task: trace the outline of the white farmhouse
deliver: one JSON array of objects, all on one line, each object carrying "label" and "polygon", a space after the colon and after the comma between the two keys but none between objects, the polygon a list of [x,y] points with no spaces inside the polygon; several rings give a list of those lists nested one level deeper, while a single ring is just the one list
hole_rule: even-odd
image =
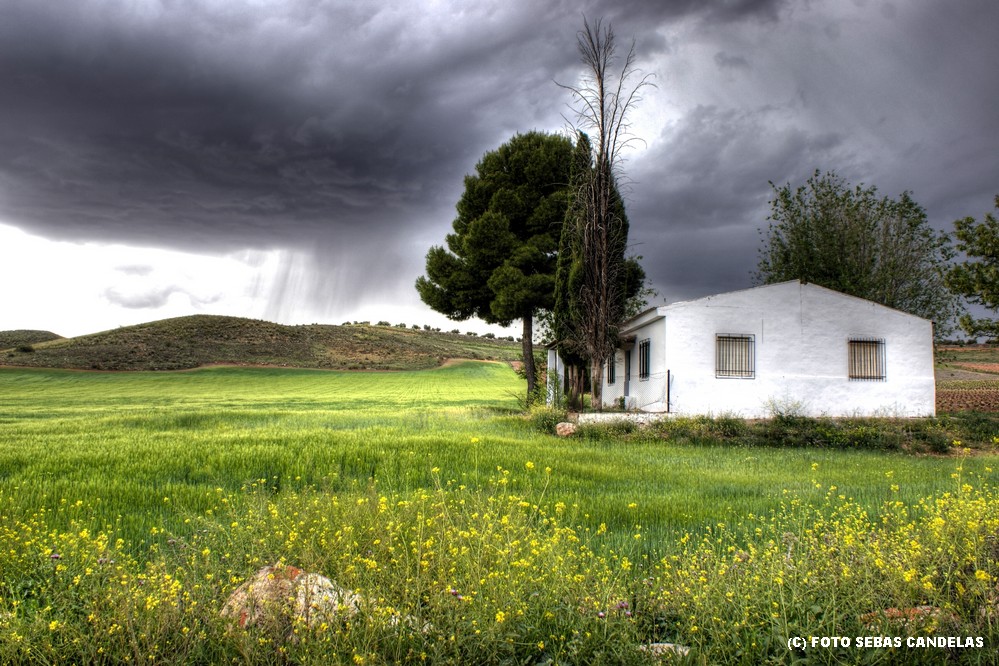
[{"label": "white farmhouse", "polygon": [[[930,416],[935,414],[935,393],[932,321],[812,284],[789,281],[652,308],[624,324],[621,345],[607,365],[603,380],[604,407],[623,406],[630,410],[695,415],[731,415],[749,418],[767,417],[781,411],[813,416]],[[558,387],[565,385],[560,358],[550,349],[548,363]]]}]

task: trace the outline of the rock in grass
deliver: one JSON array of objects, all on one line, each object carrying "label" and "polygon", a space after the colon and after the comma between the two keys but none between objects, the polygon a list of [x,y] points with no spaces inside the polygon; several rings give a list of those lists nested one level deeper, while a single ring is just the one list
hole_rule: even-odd
[{"label": "rock in grass", "polygon": [[670,643],[652,643],[638,647],[640,651],[647,652],[655,657],[660,658],[683,657],[689,654],[690,648],[682,645]]},{"label": "rock in grass", "polygon": [[358,596],[342,588],[328,578],[315,573],[307,573],[296,567],[276,564],[263,567],[233,592],[221,610],[222,617],[235,620],[240,628],[259,627],[276,628],[288,623],[302,623],[312,628],[321,623],[354,616],[359,612],[361,600]]},{"label": "rock in grass", "polygon": [[907,608],[888,608],[881,611],[866,613],[860,619],[866,629],[872,631],[880,629],[883,622],[894,629],[908,629],[913,626],[922,627],[931,624],[947,623],[956,626],[959,621],[957,616],[940,608],[926,605]]},{"label": "rock in grass", "polygon": [[577,429],[577,425],[570,422],[561,422],[556,425],[556,434],[561,437],[566,437],[574,435]]}]

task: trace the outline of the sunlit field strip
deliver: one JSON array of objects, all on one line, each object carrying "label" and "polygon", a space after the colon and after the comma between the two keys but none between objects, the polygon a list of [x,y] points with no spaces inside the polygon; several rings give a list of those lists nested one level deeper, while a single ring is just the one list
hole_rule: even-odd
[{"label": "sunlit field strip", "polygon": [[[118,521],[140,542],[152,527],[172,529],[209,506],[206,491],[221,488],[230,492],[262,478],[277,492],[313,488],[332,493],[358,493],[373,485],[384,492],[407,492],[432,486],[434,475],[476,488],[498,470],[550,469],[547,497],[577,507],[580,522],[627,531],[635,524],[643,524],[652,549],[665,548],[682,532],[771,510],[787,491],[818,501],[830,487],[874,510],[887,499],[911,502],[950,487],[956,460],[863,451],[712,447],[657,441],[598,441],[564,440],[534,432],[517,411],[523,384],[509,368],[500,364],[467,363],[428,372],[360,373],[234,368],[217,368],[175,373],[101,373],[0,370],[0,488],[12,490],[24,511],[80,499],[97,503],[100,521]],[[977,457],[964,462],[966,475],[986,475],[989,457]]]}]

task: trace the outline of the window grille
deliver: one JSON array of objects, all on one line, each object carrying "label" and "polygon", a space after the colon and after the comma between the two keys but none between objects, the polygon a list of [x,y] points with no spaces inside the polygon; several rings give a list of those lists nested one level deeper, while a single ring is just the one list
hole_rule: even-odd
[{"label": "window grille", "polygon": [[885,343],[884,339],[849,339],[849,380],[869,380],[882,381],[886,380]]},{"label": "window grille", "polygon": [[615,384],[616,378],[616,355],[611,355],[608,360],[607,365],[607,384],[611,385]]},{"label": "window grille", "polygon": [[648,380],[650,376],[650,361],[651,343],[650,339],[644,339],[639,344],[639,380]]},{"label": "window grille", "polygon": [[755,340],[753,335],[716,335],[716,377],[755,378]]}]

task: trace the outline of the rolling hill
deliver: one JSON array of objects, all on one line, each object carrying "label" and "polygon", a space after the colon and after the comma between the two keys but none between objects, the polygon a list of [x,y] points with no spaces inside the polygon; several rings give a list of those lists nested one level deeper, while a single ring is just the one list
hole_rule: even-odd
[{"label": "rolling hill", "polygon": [[37,343],[61,339],[63,337],[49,331],[33,330],[13,330],[11,331],[0,331],[0,350],[11,349],[24,346],[33,345]]},{"label": "rolling hill", "polygon": [[[0,332],[0,365],[103,370],[181,370],[216,364],[285,366],[289,367],[360,370],[395,370],[431,368],[453,358],[513,361],[520,359],[520,343],[458,334],[363,324],[290,326],[235,317],[195,315],[158,321],[72,338],[59,338],[50,333],[17,331]],[[22,333],[38,333],[52,337],[33,338]]]}]

